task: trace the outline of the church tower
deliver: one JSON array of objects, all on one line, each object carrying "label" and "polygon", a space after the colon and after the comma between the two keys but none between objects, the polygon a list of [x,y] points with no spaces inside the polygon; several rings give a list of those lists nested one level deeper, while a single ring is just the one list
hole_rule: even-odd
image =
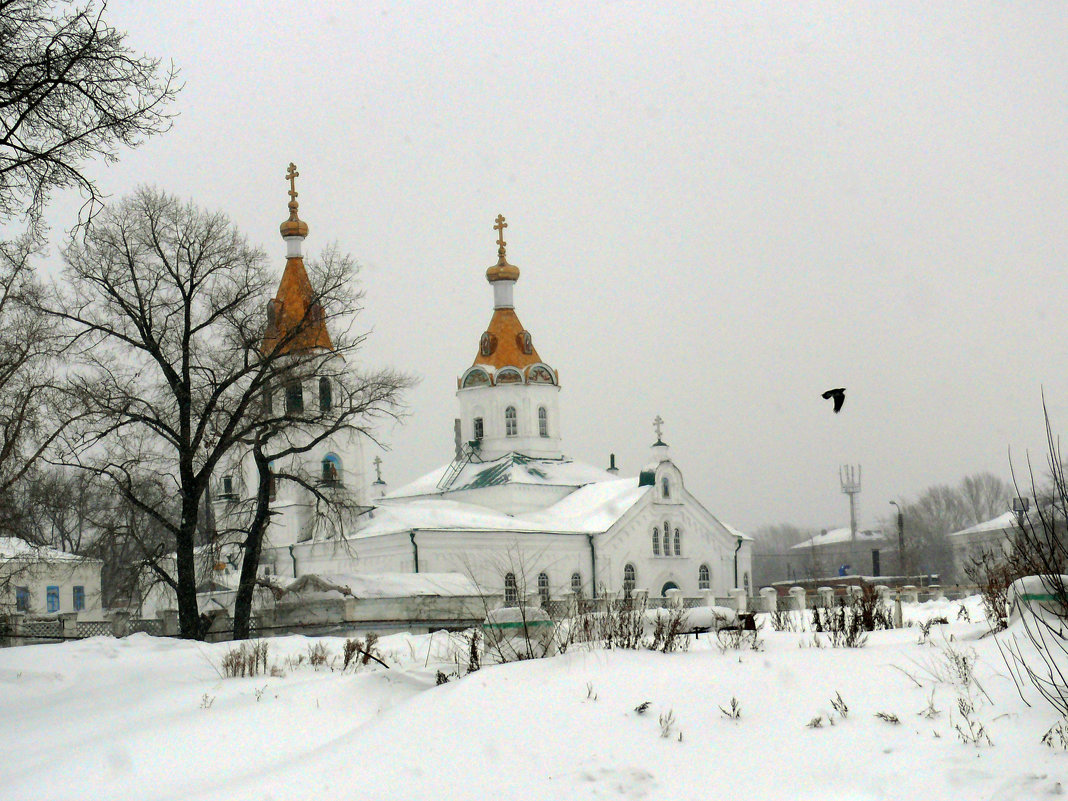
[{"label": "church tower", "polygon": [[[302,245],[309,232],[308,225],[299,218],[295,179],[299,174],[291,162],[285,176],[290,184],[289,218],[280,225],[280,233],[286,245],[286,262],[276,295],[268,304],[262,352],[297,360],[299,355],[303,364],[314,365],[322,375],[299,375],[287,380],[284,386],[274,387],[267,397],[273,414],[292,414],[296,422],[321,412],[326,417],[334,405],[343,401],[340,390],[331,379],[346,368],[343,356],[336,353],[322,310],[304,264]],[[274,464],[272,469],[304,476],[329,490],[349,492],[360,506],[367,505],[368,496],[363,459],[363,446],[358,431],[345,430],[327,437],[307,451],[289,456],[285,464]],[[270,545],[279,547],[310,539],[316,532],[316,498],[312,492],[292,481],[278,481],[271,502],[272,516],[267,535]],[[256,472],[250,456],[245,456],[241,470],[247,492],[256,487]],[[227,476],[222,485],[232,500],[243,495]],[[287,433],[287,437],[316,436],[313,424],[297,428],[302,434]]]},{"label": "church tower", "polygon": [[458,396],[461,409],[461,437],[483,461],[495,460],[511,451],[537,458],[562,458],[559,410],[559,379],[557,371],[542,361],[534,347],[532,336],[521,324],[514,307],[513,294],[520,273],[518,268],[507,261],[504,231],[507,226],[504,216],[498,215],[494,228],[498,233],[498,262],[487,269],[486,278],[494,290],[494,311],[488,327],[481,337],[477,353],[471,365],[458,380]]}]

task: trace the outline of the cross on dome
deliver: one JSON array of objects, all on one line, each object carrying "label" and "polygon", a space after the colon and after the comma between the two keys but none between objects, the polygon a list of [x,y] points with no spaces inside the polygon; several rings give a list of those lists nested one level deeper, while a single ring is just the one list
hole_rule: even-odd
[{"label": "cross on dome", "polygon": [[287,169],[286,177],[290,182],[290,189],[288,193],[290,195],[291,201],[295,201],[295,200],[299,193],[295,190],[295,178],[300,175],[294,163],[290,162]]},{"label": "cross on dome", "polygon": [[664,444],[662,441],[662,428],[664,421],[659,414],[653,419],[653,427],[657,437],[657,444]]},{"label": "cross on dome", "polygon": [[373,461],[375,467],[376,473],[376,483],[382,483],[381,466],[383,462],[380,456],[376,455]]},{"label": "cross on dome", "polygon": [[506,243],[503,238],[504,230],[508,226],[503,215],[498,214],[493,227],[498,233],[497,243],[499,247],[498,252],[499,257],[504,258],[505,254]]}]

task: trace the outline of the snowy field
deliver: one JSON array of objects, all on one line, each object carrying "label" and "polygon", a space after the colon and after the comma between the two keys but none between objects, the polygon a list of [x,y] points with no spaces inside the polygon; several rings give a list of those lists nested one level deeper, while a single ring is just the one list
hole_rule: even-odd
[{"label": "snowy field", "polygon": [[[269,640],[269,659],[285,676],[223,679],[220,666],[232,644],[204,644],[137,636],[0,650],[0,714],[6,743],[0,769],[1,799],[277,799],[426,799],[432,801],[463,799],[1040,799],[1068,793],[1068,753],[1049,749],[1038,741],[1057,717],[1034,696],[1030,709],[1018,696],[985,623],[957,621],[957,601],[906,606],[906,618],[916,621],[943,614],[952,622],[933,628],[925,645],[918,627],[872,633],[864,649],[813,648],[813,633],[761,630],[762,651],[721,650],[706,634],[680,654],[572,649],[560,657],[491,667],[436,687],[437,672],[453,672],[459,640],[445,635],[387,637],[379,645],[393,668],[361,667],[355,672],[307,665],[309,649],[323,641],[339,668],[343,639],[290,637]],[[972,725],[982,724],[992,743],[964,744],[955,727],[970,731],[959,710],[958,698],[974,704]],[[953,653],[975,658],[975,681],[963,682],[951,665]],[[734,697],[741,708],[737,720],[726,716]],[[972,617],[979,622],[978,599],[967,600]],[[849,709],[844,716],[832,704],[839,695]],[[877,712],[898,717],[898,724],[875,717]]]}]

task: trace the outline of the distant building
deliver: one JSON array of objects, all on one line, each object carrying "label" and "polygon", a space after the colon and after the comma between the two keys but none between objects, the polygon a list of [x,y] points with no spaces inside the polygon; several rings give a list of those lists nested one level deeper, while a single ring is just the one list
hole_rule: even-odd
[{"label": "distant building", "polygon": [[887,575],[888,571],[897,569],[897,548],[895,543],[878,530],[858,530],[854,538],[850,526],[825,531],[793,546],[789,552],[800,568],[797,578],[816,578],[849,575],[875,577]]},{"label": "distant building", "polygon": [[18,612],[34,616],[76,612],[84,619],[102,619],[101,592],[102,561],[83,557],[48,547],[36,547],[18,538],[0,537],[0,612]]}]

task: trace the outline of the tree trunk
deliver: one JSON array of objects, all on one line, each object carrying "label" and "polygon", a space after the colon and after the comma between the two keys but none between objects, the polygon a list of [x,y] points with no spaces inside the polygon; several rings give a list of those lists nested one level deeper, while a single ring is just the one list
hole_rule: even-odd
[{"label": "tree trunk", "polygon": [[234,640],[248,639],[250,635],[250,621],[256,580],[262,549],[262,545],[270,516],[270,466],[263,452],[261,443],[258,438],[253,448],[253,456],[258,478],[256,508],[244,542],[241,575],[235,599],[233,629]]},{"label": "tree trunk", "polygon": [[180,633],[184,639],[200,639],[199,612],[196,591],[195,538],[198,510],[196,501],[191,502],[187,499],[183,500],[181,525],[176,539],[177,597]]}]

